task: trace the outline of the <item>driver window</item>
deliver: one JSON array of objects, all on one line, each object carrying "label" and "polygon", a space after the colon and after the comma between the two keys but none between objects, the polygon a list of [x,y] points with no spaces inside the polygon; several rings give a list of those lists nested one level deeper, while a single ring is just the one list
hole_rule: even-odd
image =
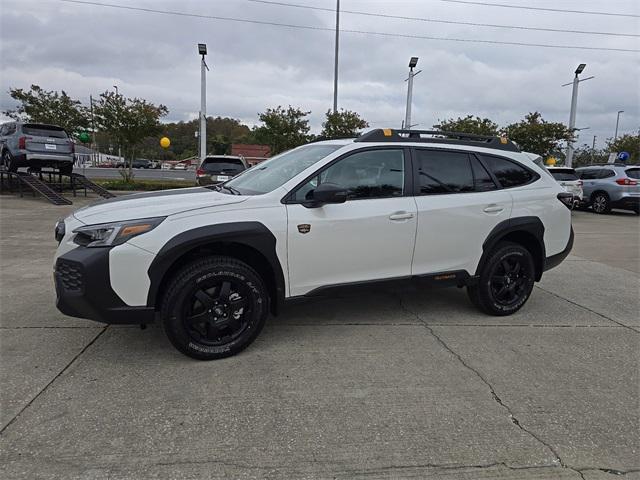
[{"label": "driver window", "polygon": [[402,149],[387,149],[383,150],[372,150],[355,153],[339,161],[323,171],[299,188],[296,192],[294,199],[300,201],[310,200],[314,189],[321,183],[331,183],[339,185],[348,190],[348,200],[375,198],[399,197],[403,195],[404,183],[404,154]]}]

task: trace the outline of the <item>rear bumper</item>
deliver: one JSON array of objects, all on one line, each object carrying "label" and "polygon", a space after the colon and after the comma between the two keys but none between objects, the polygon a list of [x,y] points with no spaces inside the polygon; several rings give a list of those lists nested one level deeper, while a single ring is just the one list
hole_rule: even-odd
[{"label": "rear bumper", "polygon": [[571,227],[569,239],[567,244],[564,250],[559,253],[545,258],[544,267],[544,271],[549,270],[557,266],[568,256],[572,249],[574,241],[574,232],[572,227]]},{"label": "rear bumper", "polygon": [[54,276],[56,295],[56,307],[64,314],[69,316],[93,320],[109,324],[143,324],[152,323],[155,317],[155,308],[144,306],[130,306],[125,304],[111,288],[109,270],[109,248],[90,248],[78,247],[57,258],[54,270]]}]

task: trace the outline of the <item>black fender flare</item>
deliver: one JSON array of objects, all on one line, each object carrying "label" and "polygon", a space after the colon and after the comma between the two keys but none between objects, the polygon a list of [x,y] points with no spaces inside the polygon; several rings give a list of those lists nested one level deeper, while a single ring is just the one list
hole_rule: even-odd
[{"label": "black fender flare", "polygon": [[523,232],[530,235],[534,238],[540,253],[539,258],[533,258],[536,265],[536,281],[540,280],[545,265],[546,253],[544,241],[544,233],[545,229],[543,224],[539,217],[533,216],[525,216],[507,219],[497,224],[488,235],[482,246],[483,252],[476,271],[476,276],[479,276],[484,264],[487,260],[490,253],[497,244],[508,235],[519,232]]},{"label": "black fender flare", "polygon": [[147,305],[151,307],[155,306],[158,299],[158,293],[167,273],[174,267],[178,259],[192,251],[215,243],[238,244],[253,249],[264,257],[272,270],[276,285],[269,285],[269,279],[265,279],[268,288],[273,287],[274,296],[272,305],[275,312],[284,299],[285,295],[285,284],[283,271],[276,252],[276,238],[266,226],[259,222],[233,222],[204,226],[185,231],[171,238],[158,253],[148,269],[150,284],[147,300]]}]

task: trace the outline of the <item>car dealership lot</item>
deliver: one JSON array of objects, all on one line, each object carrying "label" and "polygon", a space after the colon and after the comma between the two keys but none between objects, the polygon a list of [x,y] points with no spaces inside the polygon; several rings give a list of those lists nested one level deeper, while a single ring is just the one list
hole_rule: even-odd
[{"label": "car dealership lot", "polygon": [[5,478],[479,478],[616,478],[611,472],[629,472],[624,478],[640,478],[640,324],[639,277],[640,223],[637,216],[623,212],[603,217],[587,212],[574,212],[575,243],[573,254],[557,268],[546,273],[524,309],[511,317],[490,317],[476,312],[461,289],[421,290],[413,286],[378,286],[344,291],[339,298],[309,300],[288,306],[280,317],[270,319],[261,337],[241,355],[213,362],[196,362],[174,351],[157,325],[146,329],[111,326],[65,317],[55,309],[51,269],[54,248],[53,227],[56,218],[87,202],[77,197],[71,207],[55,207],[37,199],[1,196],[1,391],[0,477]]}]

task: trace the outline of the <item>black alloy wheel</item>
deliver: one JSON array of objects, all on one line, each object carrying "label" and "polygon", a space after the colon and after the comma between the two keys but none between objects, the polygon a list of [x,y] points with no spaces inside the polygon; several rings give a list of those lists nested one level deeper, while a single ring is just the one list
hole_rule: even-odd
[{"label": "black alloy wheel", "polygon": [[532,292],[535,279],[535,269],[533,257],[529,250],[522,245],[510,242],[500,242],[491,252],[482,266],[477,284],[468,286],[467,291],[471,300],[480,310],[491,315],[501,316],[508,315],[516,312],[525,304]]},{"label": "black alloy wheel", "polygon": [[490,284],[491,293],[495,301],[502,305],[509,306],[518,302],[527,292],[527,286],[530,280],[527,272],[523,265],[523,260],[520,255],[513,254],[504,257],[501,261],[495,264],[491,275]]},{"label": "black alloy wheel", "polygon": [[165,331],[169,339],[178,350],[191,357],[202,360],[211,360],[234,355],[250,345],[260,332],[264,325],[269,311],[269,297],[263,280],[255,270],[245,263],[233,258],[224,256],[202,257],[187,264],[172,277],[164,290],[160,313]]},{"label": "black alloy wheel", "polygon": [[247,328],[251,312],[251,307],[247,299],[250,295],[247,286],[241,283],[229,280],[217,279],[196,286],[190,298],[184,304],[183,323],[191,338],[197,342],[209,345],[223,345],[236,338]]}]

